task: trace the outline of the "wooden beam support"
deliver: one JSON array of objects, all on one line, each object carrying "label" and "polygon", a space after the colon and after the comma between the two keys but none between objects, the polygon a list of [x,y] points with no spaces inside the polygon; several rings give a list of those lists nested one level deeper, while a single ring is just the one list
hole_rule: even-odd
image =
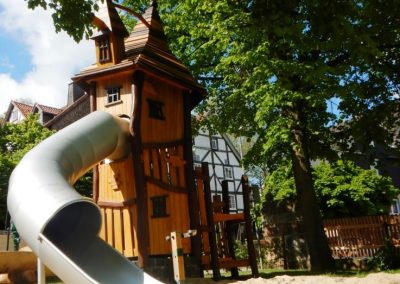
[{"label": "wooden beam support", "polygon": [[252,272],[253,277],[259,277],[259,275],[257,263],[255,250],[254,246],[253,237],[252,222],[250,212],[250,193],[248,181],[248,177],[243,175],[241,179],[242,186],[243,200],[244,205],[245,227],[246,235],[248,252],[250,265]]},{"label": "wooden beam support", "polygon": [[[193,165],[192,139],[191,118],[191,100],[189,94],[183,91],[184,109],[184,155],[185,164],[184,166],[186,186],[187,187],[189,207],[190,229],[198,230],[199,232],[200,226],[200,212],[198,196],[197,190],[195,185],[195,181]],[[201,269],[202,255],[202,251],[201,234],[199,233],[191,238],[191,242],[192,254],[195,259],[200,271],[200,277],[203,277],[203,270]]]},{"label": "wooden beam support", "polygon": [[202,169],[204,177],[203,181],[204,183],[204,196],[206,208],[207,225],[211,228],[209,235],[210,250],[211,258],[211,265],[213,272],[213,279],[218,282],[221,278],[221,276],[219,268],[218,251],[216,239],[216,234],[214,221],[213,216],[213,210],[211,192],[210,184],[209,173],[208,163],[204,162],[202,164]]},{"label": "wooden beam support", "polygon": [[[96,204],[99,198],[99,167],[100,166],[96,165],[93,168],[93,174],[92,172],[93,178],[92,189],[93,199]],[[97,107],[96,98],[97,100],[97,89],[96,84],[97,83],[93,82],[89,85],[89,96],[90,108],[90,112],[92,112],[96,111]]]},{"label": "wooden beam support", "polygon": [[[235,241],[234,234],[233,225],[231,221],[227,221],[225,226],[226,230],[226,234],[228,245],[229,256],[234,260],[236,260],[235,249],[234,250]],[[229,195],[229,190],[228,181],[223,179],[222,184],[222,200],[224,204],[223,209],[223,213],[225,214],[229,214],[230,212]],[[239,275],[238,269],[237,267],[233,267],[229,270],[231,270],[231,274],[232,278],[237,279],[238,279]]]},{"label": "wooden beam support", "polygon": [[141,159],[141,131],[140,126],[142,102],[142,94],[144,78],[144,72],[136,71],[133,76],[132,94],[133,96],[133,107],[130,124],[130,131],[133,137],[132,140],[132,154],[135,183],[137,204],[137,238],[138,242],[137,246],[138,250],[138,263],[141,268],[146,267],[148,263],[149,249],[149,231],[147,190],[145,186],[144,172]]}]

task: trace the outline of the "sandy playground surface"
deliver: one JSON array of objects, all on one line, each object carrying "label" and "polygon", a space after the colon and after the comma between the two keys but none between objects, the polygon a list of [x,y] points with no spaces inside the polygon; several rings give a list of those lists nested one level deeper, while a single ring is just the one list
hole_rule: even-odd
[{"label": "sandy playground surface", "polygon": [[379,273],[371,273],[364,277],[339,277],[317,276],[289,276],[285,275],[267,279],[259,278],[254,279],[250,279],[246,281],[236,281],[226,280],[219,282],[213,282],[216,283],[222,283],[226,284],[230,283],[241,284],[239,283],[248,284],[302,284],[365,284],[400,284],[400,274],[390,274],[381,272]]}]

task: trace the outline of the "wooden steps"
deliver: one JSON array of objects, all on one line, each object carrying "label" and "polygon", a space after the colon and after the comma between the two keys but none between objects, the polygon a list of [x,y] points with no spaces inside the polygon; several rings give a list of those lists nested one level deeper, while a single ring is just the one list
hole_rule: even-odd
[{"label": "wooden steps", "polygon": [[216,223],[230,221],[235,221],[240,222],[245,220],[244,217],[244,213],[231,214],[227,213],[214,213],[213,218],[214,216],[214,222]]},{"label": "wooden steps", "polygon": [[[220,269],[228,269],[240,267],[246,267],[250,266],[250,263],[248,259],[238,260],[233,259],[229,257],[224,257],[226,258],[219,258],[218,260],[218,264]],[[203,267],[205,270],[209,270],[212,269],[211,265],[209,262],[208,264],[204,264]]]}]

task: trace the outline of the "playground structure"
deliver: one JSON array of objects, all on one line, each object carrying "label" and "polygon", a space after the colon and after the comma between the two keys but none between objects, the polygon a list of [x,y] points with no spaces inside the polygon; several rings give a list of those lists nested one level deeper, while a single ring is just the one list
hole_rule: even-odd
[{"label": "playground structure", "polygon": [[[231,269],[233,276],[237,276],[237,266],[251,266],[254,277],[258,275],[252,238],[247,178],[242,179],[245,204],[245,212],[240,214],[229,214],[228,195],[224,193],[222,205],[218,207],[212,199],[209,185],[208,168],[205,164],[201,169],[193,170],[191,123],[191,111],[205,96],[205,90],[197,84],[187,69],[170,53],[154,1],[143,16],[144,22],[139,22],[129,35],[111,1],[104,1],[94,21],[99,30],[95,37],[97,60],[96,64],[84,69],[72,78],[73,82],[83,88],[90,96],[91,114],[55,134],[40,144],[25,156],[12,174],[8,199],[9,211],[20,234],[38,257],[39,283],[44,283],[43,263],[66,283],[142,283],[156,280],[131,263],[128,259],[136,260],[139,267],[159,277],[163,269],[158,263],[168,263],[171,255],[171,244],[165,237],[196,230],[197,234],[180,240],[177,257],[186,256],[185,262],[190,261],[194,268],[190,275],[201,276],[204,269],[213,269],[214,279],[220,279],[219,268]],[[249,260],[235,260],[231,228],[234,222],[245,222]],[[72,186],[77,179],[93,167],[93,200],[82,197],[73,190]]]}]

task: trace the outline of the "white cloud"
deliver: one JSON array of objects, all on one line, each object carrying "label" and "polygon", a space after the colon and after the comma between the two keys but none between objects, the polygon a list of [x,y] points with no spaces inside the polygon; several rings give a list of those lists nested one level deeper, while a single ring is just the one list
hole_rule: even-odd
[{"label": "white cloud", "polygon": [[11,99],[28,98],[33,101],[56,107],[61,107],[66,104],[67,94],[67,87],[71,77],[78,72],[81,68],[91,64],[95,61],[94,46],[93,42],[89,41],[84,41],[77,45],[65,32],[56,33],[53,24],[50,13],[39,8],[32,11],[27,8],[27,3],[23,0],[0,0],[0,30],[13,38],[17,38],[26,46],[31,58],[31,63],[33,67],[25,76],[22,80],[17,81],[8,74],[0,74],[0,113],[4,113]]}]

